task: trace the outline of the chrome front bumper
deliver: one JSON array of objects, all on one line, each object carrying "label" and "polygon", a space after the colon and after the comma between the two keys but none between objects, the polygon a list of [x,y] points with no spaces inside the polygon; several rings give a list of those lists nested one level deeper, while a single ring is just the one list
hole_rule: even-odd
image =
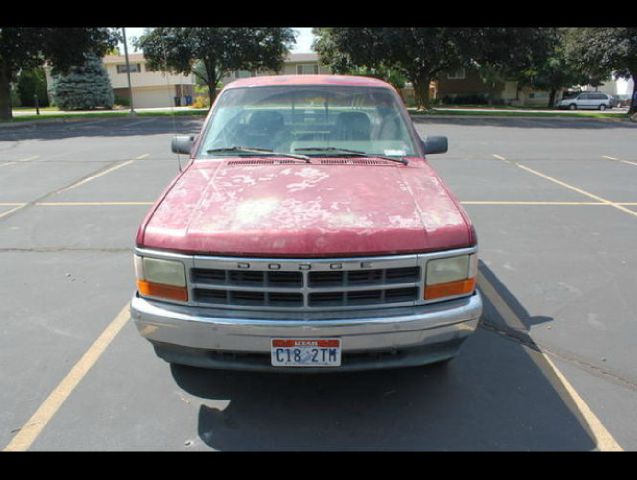
[{"label": "chrome front bumper", "polygon": [[[337,370],[349,370],[425,364],[453,357],[466,337],[476,329],[482,310],[482,299],[477,290],[473,296],[422,306],[319,313],[265,312],[261,313],[174,305],[142,298],[135,295],[131,303],[131,313],[140,334],[154,344],[158,354],[168,361],[212,368],[263,369],[272,370],[269,358],[272,338],[315,338],[338,337],[342,340],[343,366]],[[401,351],[417,353],[403,357],[386,357],[386,360],[362,361],[361,353],[396,353]],[[307,372],[311,369],[298,369]],[[335,370],[328,368],[316,370]]]}]

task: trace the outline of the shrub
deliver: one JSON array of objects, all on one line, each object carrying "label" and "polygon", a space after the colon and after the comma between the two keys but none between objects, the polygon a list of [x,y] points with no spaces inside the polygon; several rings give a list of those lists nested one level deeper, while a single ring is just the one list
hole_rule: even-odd
[{"label": "shrub", "polygon": [[118,95],[114,96],[114,104],[126,107],[130,107],[130,100],[128,97],[116,96]]},{"label": "shrub", "polygon": [[47,107],[49,104],[47,90],[46,76],[43,68],[37,68],[30,70],[22,70],[18,78],[17,87],[17,92],[20,98],[20,104],[23,106],[35,107],[35,101],[34,96],[37,95],[38,99],[38,105],[41,107]]},{"label": "shrub", "polygon": [[477,93],[471,93],[469,94],[449,94],[444,96],[442,100],[443,103],[449,105],[480,105],[493,104],[498,101],[495,99],[490,100],[489,94]]},{"label": "shrub", "polygon": [[209,97],[205,96],[197,96],[191,106],[193,108],[209,108],[210,104],[209,99]]},{"label": "shrub", "polygon": [[84,65],[72,67],[67,75],[61,75],[54,77],[51,89],[52,95],[55,102],[61,110],[69,110],[105,108],[112,109],[114,102],[114,96],[109,77],[102,63],[101,59],[94,55],[87,55]]}]

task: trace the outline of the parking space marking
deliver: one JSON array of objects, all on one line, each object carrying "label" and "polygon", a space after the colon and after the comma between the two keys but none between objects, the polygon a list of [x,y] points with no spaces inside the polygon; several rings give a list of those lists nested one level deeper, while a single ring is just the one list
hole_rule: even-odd
[{"label": "parking space marking", "polygon": [[21,205],[17,205],[16,207],[1,213],[0,214],[0,219],[13,213],[16,211],[21,209],[25,207],[28,204],[19,204]]},{"label": "parking space marking", "polygon": [[37,202],[33,205],[38,206],[53,207],[64,206],[62,207],[70,206],[68,207],[77,206],[142,206],[153,205],[155,202],[145,201],[117,201],[113,202]]},{"label": "parking space marking", "polygon": [[[571,399],[579,411],[594,437],[599,450],[604,451],[623,451],[623,449],[566,378],[543,350],[537,347],[537,350],[560,382]],[[482,293],[490,302],[501,317],[508,325],[517,330],[523,331],[527,331],[526,327],[517,315],[500,295],[495,288],[481,272],[478,272],[478,284]]]},{"label": "parking space marking", "polygon": [[28,450],[65,401],[101,356],[130,318],[129,303],[127,303],[63,379],[40,406],[34,414],[22,427],[3,451],[24,451]]},{"label": "parking space marking", "polygon": [[493,154],[491,155],[497,159],[501,160],[508,163],[512,163],[510,161],[505,158],[501,156],[496,154]]},{"label": "parking space marking", "polygon": [[71,185],[55,192],[57,194],[65,192],[85,184],[95,179],[117,170],[134,162],[136,159],[132,159],[120,163],[114,166],[94,175],[90,176]]},{"label": "parking space marking", "polygon": [[637,217],[637,212],[631,210],[621,205],[589,192],[552,177],[520,164],[516,162],[515,165],[522,169],[540,177],[555,183],[566,188],[577,192],[606,204],[631,215]]},{"label": "parking space marking", "polygon": [[624,212],[636,217],[637,217],[637,212],[624,207],[621,203],[613,202],[609,200],[577,187],[528,167],[521,164],[515,161],[509,161],[503,157],[497,156],[494,153],[494,156],[528,172],[557,184],[563,187],[581,194]]},{"label": "parking space marking", "polygon": [[39,155],[34,155],[32,156],[17,160],[9,161],[0,165],[0,167],[2,167],[19,163],[28,162],[36,159],[40,157]]},{"label": "parking space marking", "polygon": [[69,186],[55,192],[55,194],[62,193],[68,191],[85,184],[95,179],[117,170],[134,162],[134,161],[144,159],[151,155],[146,153],[132,159],[124,161],[111,167],[96,174],[83,179]]},{"label": "parking space marking", "polygon": [[571,202],[549,201],[461,201],[460,203],[464,205],[511,205],[534,206],[603,206],[607,206],[607,203],[597,202]]},{"label": "parking space marking", "polygon": [[637,162],[635,162],[619,159],[617,158],[604,155],[601,157],[607,159],[611,160],[616,161],[627,164],[635,166],[637,166]]}]

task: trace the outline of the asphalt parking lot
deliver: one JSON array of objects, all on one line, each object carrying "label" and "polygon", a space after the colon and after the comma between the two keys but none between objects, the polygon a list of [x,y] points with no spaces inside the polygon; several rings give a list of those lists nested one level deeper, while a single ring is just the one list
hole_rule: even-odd
[{"label": "asphalt parking lot", "polygon": [[30,125],[0,129],[0,333],[0,449],[13,450],[637,450],[637,274],[637,124],[609,120],[526,118],[419,118],[415,126],[424,134],[449,136],[449,153],[429,158],[475,222],[480,249],[479,285],[486,307],[478,330],[463,346],[460,356],[447,366],[333,375],[290,375],[211,371],[171,366],[159,359],[128,318],[127,304],[135,288],[132,257],[136,228],[152,203],[178,171],[178,160],[169,150],[172,134],[196,132],[204,119],[148,117]]}]

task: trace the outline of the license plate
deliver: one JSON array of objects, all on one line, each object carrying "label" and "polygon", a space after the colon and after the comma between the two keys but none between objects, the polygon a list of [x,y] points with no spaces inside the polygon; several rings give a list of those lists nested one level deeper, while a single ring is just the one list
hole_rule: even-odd
[{"label": "license plate", "polygon": [[285,367],[337,367],[341,365],[341,339],[328,338],[330,339],[272,339],[271,344],[271,362],[272,366]]}]

